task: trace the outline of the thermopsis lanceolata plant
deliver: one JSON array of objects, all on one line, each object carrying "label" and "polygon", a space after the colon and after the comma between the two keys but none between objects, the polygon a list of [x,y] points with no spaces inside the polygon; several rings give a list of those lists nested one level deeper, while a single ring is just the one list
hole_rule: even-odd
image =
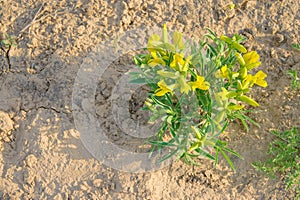
[{"label": "thermopsis lanceolata plant", "polygon": [[149,139],[153,151],[157,149],[169,148],[170,152],[163,160],[175,156],[189,164],[197,164],[197,159],[204,156],[218,163],[219,156],[221,153],[234,170],[233,164],[227,153],[240,157],[240,155],[227,147],[227,143],[219,139],[219,135],[225,130],[229,122],[235,119],[240,119],[248,131],[247,121],[256,123],[245,115],[249,110],[245,109],[247,105],[255,107],[260,105],[254,99],[250,98],[248,94],[255,85],[266,87],[268,83],[264,80],[267,75],[261,70],[254,74],[250,73],[252,69],[261,66],[260,57],[256,51],[248,51],[241,43],[246,40],[238,34],[232,37],[222,36],[218,38],[214,32],[208,29],[208,32],[199,43],[194,42],[184,43],[182,34],[175,31],[171,42],[165,25],[161,36],[154,34],[148,39],[147,53],[135,55],[134,60],[141,72],[130,72],[132,83],[143,83],[148,85],[151,90],[145,103],[145,109],[151,112],[149,123],[160,123],[160,128],[155,136]]}]

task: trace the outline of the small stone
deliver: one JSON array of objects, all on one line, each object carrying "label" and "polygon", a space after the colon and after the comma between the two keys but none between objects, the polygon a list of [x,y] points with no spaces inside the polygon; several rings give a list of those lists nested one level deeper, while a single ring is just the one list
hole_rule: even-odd
[{"label": "small stone", "polygon": [[57,200],[63,200],[63,198],[61,194],[58,194],[52,199]]},{"label": "small stone", "polygon": [[96,187],[101,187],[103,183],[103,180],[101,179],[96,179],[93,181],[93,185]]},{"label": "small stone", "polygon": [[81,191],[82,190],[86,190],[84,191],[88,190],[88,186],[87,182],[83,182],[80,186]]},{"label": "small stone", "polygon": [[33,188],[35,184],[34,182],[36,175],[35,177],[36,172],[35,171],[27,170],[26,170],[24,174],[24,181],[28,184],[33,186]]},{"label": "small stone", "polygon": [[80,137],[80,135],[78,131],[74,129],[71,129],[70,132],[71,135],[75,138],[79,139]]},{"label": "small stone", "polygon": [[31,154],[29,155],[28,155],[24,161],[25,166],[30,167],[28,168],[32,168],[35,164],[36,166],[37,161],[37,157],[36,159],[35,155]]},{"label": "small stone", "polygon": [[0,111],[0,137],[2,141],[7,142],[11,142],[13,137],[12,136],[12,131],[14,128],[14,123],[12,119],[10,118],[8,114],[2,111]]},{"label": "small stone", "polygon": [[79,26],[77,32],[78,30],[78,34],[83,34],[85,30],[85,27],[83,26]]}]

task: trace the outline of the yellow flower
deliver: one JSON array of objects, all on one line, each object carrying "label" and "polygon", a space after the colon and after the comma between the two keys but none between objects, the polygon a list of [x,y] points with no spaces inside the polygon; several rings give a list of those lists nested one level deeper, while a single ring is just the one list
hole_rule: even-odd
[{"label": "yellow flower", "polygon": [[233,105],[228,105],[227,108],[227,110],[231,111],[235,111],[243,109],[245,106],[240,104],[231,104]]},{"label": "yellow flower", "polygon": [[257,72],[254,76],[250,74],[247,75],[245,79],[244,79],[242,84],[243,86],[243,88],[247,88],[251,87],[255,84],[260,86],[263,87],[267,87],[267,83],[264,79],[268,76],[264,72],[260,70],[260,71]]},{"label": "yellow flower", "polygon": [[228,99],[227,95],[228,95],[229,92],[223,87],[221,88],[222,90],[222,92],[218,92],[217,95],[222,101],[224,101]]},{"label": "yellow flower", "polygon": [[179,71],[179,66],[183,66],[185,62],[184,63],[183,55],[179,54],[176,53],[173,57],[173,59],[171,63],[170,62],[170,67],[171,67],[176,70]]},{"label": "yellow flower", "polygon": [[[172,51],[172,52],[176,51],[176,49],[174,45],[169,43],[168,40],[168,33],[166,25],[164,24],[162,31],[162,39],[159,35],[155,34],[154,34],[149,38],[147,48],[149,52],[153,52],[157,51],[160,53],[166,52],[166,50],[168,51]],[[180,39],[179,37],[178,39]]]},{"label": "yellow flower", "polygon": [[152,50],[151,54],[153,58],[151,59],[149,59],[148,64],[150,67],[154,67],[160,64],[163,66],[167,65],[166,64],[164,60],[160,57],[157,56],[157,52],[153,51]]},{"label": "yellow flower", "polygon": [[189,151],[193,151],[199,148],[199,147],[208,146],[215,146],[215,142],[209,139],[208,139],[206,135],[202,136],[200,132],[197,127],[191,126],[192,131],[195,133],[195,136],[193,144],[190,146]]},{"label": "yellow flower", "polygon": [[186,83],[186,80],[184,76],[182,75],[180,75],[177,80],[180,87],[180,91],[181,93],[185,93],[188,94],[188,93],[191,89],[189,84]]},{"label": "yellow flower", "polygon": [[253,68],[255,68],[262,64],[261,63],[259,60],[260,58],[259,54],[255,51],[250,51],[252,52],[249,52],[243,55],[243,59],[245,63],[245,67],[249,70]]},{"label": "yellow flower", "polygon": [[164,80],[159,81],[157,84],[159,87],[156,91],[155,89],[155,95],[158,96],[162,96],[166,94],[167,93],[171,93],[173,96],[173,90],[175,86],[175,84],[169,86],[167,85],[166,84]]},{"label": "yellow flower", "polygon": [[264,80],[267,76],[267,74],[266,74],[262,71],[261,70],[259,71],[254,75],[252,79],[253,83],[258,85],[262,87],[267,87],[267,82]]},{"label": "yellow flower", "polygon": [[176,53],[173,57],[173,59],[171,63],[170,62],[170,67],[174,68],[175,70],[179,64],[183,66],[185,62],[183,56],[183,55]]},{"label": "yellow flower", "polygon": [[253,75],[249,74],[247,74],[245,78],[243,80],[241,84],[241,87],[238,89],[243,90],[244,90],[248,89],[250,89],[248,88],[253,86]]},{"label": "yellow flower", "polygon": [[247,51],[247,50],[244,46],[240,44],[236,41],[235,40],[235,39],[222,35],[221,37],[220,35],[220,39],[233,47],[237,50],[242,53],[246,53]]},{"label": "yellow flower", "polygon": [[195,89],[205,90],[208,90],[210,85],[207,81],[205,81],[204,77],[200,76],[197,75],[197,78],[195,82],[189,82],[189,83],[191,86],[194,92]]},{"label": "yellow flower", "polygon": [[221,40],[227,43],[228,44],[232,44],[232,39],[230,37],[223,35],[221,35],[220,37],[220,41]]},{"label": "yellow flower", "polygon": [[156,34],[154,34],[149,38],[147,48],[149,52],[156,52],[158,48],[157,47],[162,44],[160,36]]},{"label": "yellow flower", "polygon": [[184,45],[182,39],[182,33],[178,32],[175,31],[174,34],[173,38],[175,47],[180,50],[183,50],[185,46]]},{"label": "yellow flower", "polygon": [[240,63],[240,65],[244,67],[245,63],[246,64],[244,59],[240,53],[236,52],[235,54],[238,62]]},{"label": "yellow flower", "polygon": [[162,37],[164,38],[162,38],[164,43],[168,43],[168,33],[166,24],[163,25]]},{"label": "yellow flower", "polygon": [[[227,65],[222,66],[216,73],[215,76],[218,78],[225,78],[230,79],[229,72]],[[232,72],[232,78],[234,78],[238,77],[239,73],[235,72]]]},{"label": "yellow flower", "polygon": [[246,53],[247,51],[247,49],[242,45],[236,42],[233,42],[232,45],[235,49],[242,53]]},{"label": "yellow flower", "polygon": [[245,79],[247,77],[248,73],[248,71],[246,67],[241,67],[239,71],[239,76],[241,79]]},{"label": "yellow flower", "polygon": [[158,72],[157,70],[157,74],[159,74],[159,75],[167,78],[176,79],[180,76],[180,73],[178,72],[172,72],[163,70],[159,70]]},{"label": "yellow flower", "polygon": [[171,63],[170,62],[170,67],[180,72],[186,72],[188,69],[190,63],[191,63],[190,59],[191,61],[192,56],[189,56],[186,58],[185,59],[183,54],[175,53],[177,54],[173,55],[173,59]]},{"label": "yellow flower", "polygon": [[191,89],[190,85],[186,83],[186,79],[184,75],[177,71],[175,72],[171,72],[163,70],[160,70],[156,73],[166,78],[170,78],[176,80],[176,84],[174,84],[174,88],[173,89],[177,88],[179,85],[180,89],[180,92],[188,94],[188,93]]},{"label": "yellow flower", "polygon": [[236,6],[236,5],[232,3],[233,4],[229,4],[227,7],[231,10],[235,8]]}]

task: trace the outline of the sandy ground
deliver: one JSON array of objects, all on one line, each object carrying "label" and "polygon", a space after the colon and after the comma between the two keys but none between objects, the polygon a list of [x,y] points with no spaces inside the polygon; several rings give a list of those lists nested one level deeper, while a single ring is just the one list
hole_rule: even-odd
[{"label": "sandy ground", "polygon": [[[7,33],[18,37],[18,46],[11,49],[7,58],[5,52],[1,51],[0,64],[3,69],[11,65],[11,72],[0,75],[0,191],[0,199],[149,199],[153,200],[168,199],[293,199],[294,195],[293,191],[284,191],[283,179],[279,177],[275,180],[269,180],[251,167],[251,163],[267,157],[265,152],[272,138],[268,131],[275,129],[283,130],[295,126],[300,127],[300,98],[299,91],[291,91],[289,85],[290,79],[285,71],[290,69],[300,70],[300,53],[291,48],[292,43],[300,43],[300,3],[296,0],[274,1],[256,1],[246,0],[242,1],[190,0],[183,1],[167,0],[129,0],[125,1],[101,0],[67,0],[57,1],[35,0],[0,0],[0,33]],[[189,37],[200,38],[205,32],[205,27],[209,27],[219,35],[226,34],[241,33],[248,38],[246,45],[249,49],[257,50],[261,56],[262,64],[261,68],[268,73],[269,88],[255,90],[252,94],[261,105],[251,117],[261,124],[261,129],[253,126],[248,134],[238,122],[232,124],[225,139],[230,142],[230,146],[244,157],[244,160],[233,158],[237,170],[234,174],[223,160],[215,169],[210,163],[203,161],[202,167],[189,167],[178,161],[167,167],[153,172],[135,174],[118,171],[102,164],[87,151],[80,139],[80,133],[75,127],[72,112],[72,92],[77,73],[85,59],[100,42],[114,40],[127,31],[139,28],[152,29],[152,27],[161,27],[165,22],[170,29],[183,32]],[[105,101],[105,91],[98,102],[97,114],[102,115],[101,101]],[[231,10],[226,6],[232,3],[236,4],[236,8]],[[98,91],[105,90],[100,84]]]}]

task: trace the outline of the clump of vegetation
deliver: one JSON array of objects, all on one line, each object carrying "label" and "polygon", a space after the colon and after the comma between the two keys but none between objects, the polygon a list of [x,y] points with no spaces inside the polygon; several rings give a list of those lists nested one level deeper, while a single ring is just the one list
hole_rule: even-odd
[{"label": "clump of vegetation", "polygon": [[297,50],[300,50],[300,44],[296,43],[295,43],[291,45],[293,46],[292,47]]},{"label": "clump of vegetation", "polygon": [[291,88],[294,90],[298,90],[296,89],[300,88],[300,79],[297,74],[297,71],[295,70],[288,70],[287,73],[288,74],[292,77],[291,84]]},{"label": "clump of vegetation", "polygon": [[6,33],[4,33],[2,38],[1,36],[1,43],[0,41],[1,47],[1,49],[5,51],[5,49],[8,49],[12,47],[13,46],[17,46],[16,40],[14,36],[13,38],[13,36]]},{"label": "clump of vegetation", "polygon": [[157,149],[169,148],[169,153],[162,159],[164,160],[174,156],[189,164],[198,164],[197,159],[204,157],[208,158],[218,163],[220,153],[234,170],[234,166],[227,153],[240,157],[240,155],[227,147],[227,143],[219,138],[231,121],[239,118],[248,131],[247,121],[257,124],[246,115],[250,106],[255,107],[260,105],[248,93],[256,86],[267,87],[266,74],[261,70],[254,74],[250,72],[261,65],[260,57],[256,51],[248,51],[242,44],[246,38],[236,34],[232,37],[224,36],[219,37],[210,29],[200,42],[186,41],[184,44],[182,33],[174,32],[173,41],[169,41],[168,29],[164,26],[161,36],[154,34],[148,39],[147,53],[135,55],[134,60],[141,72],[131,72],[132,83],[148,84],[151,88],[144,107],[152,113],[150,123],[160,123],[160,128],[155,136],[148,141],[152,146],[152,152]]},{"label": "clump of vegetation", "polygon": [[[17,43],[15,37],[6,33],[4,33],[3,36],[0,36],[0,49],[3,51],[7,62],[8,68],[7,70],[10,71],[11,67],[9,54],[12,47],[17,46]],[[4,70],[2,65],[2,69],[0,73],[1,75],[5,69]]]},{"label": "clump of vegetation", "polygon": [[271,178],[276,178],[276,175],[280,174],[285,176],[286,188],[289,189],[295,188],[296,192],[296,198],[300,198],[300,131],[295,126],[291,130],[287,130],[282,132],[276,131],[270,132],[276,136],[276,140],[271,143],[267,152],[268,155],[270,155],[270,158],[263,162],[259,161],[252,164],[258,170],[263,172]]}]

